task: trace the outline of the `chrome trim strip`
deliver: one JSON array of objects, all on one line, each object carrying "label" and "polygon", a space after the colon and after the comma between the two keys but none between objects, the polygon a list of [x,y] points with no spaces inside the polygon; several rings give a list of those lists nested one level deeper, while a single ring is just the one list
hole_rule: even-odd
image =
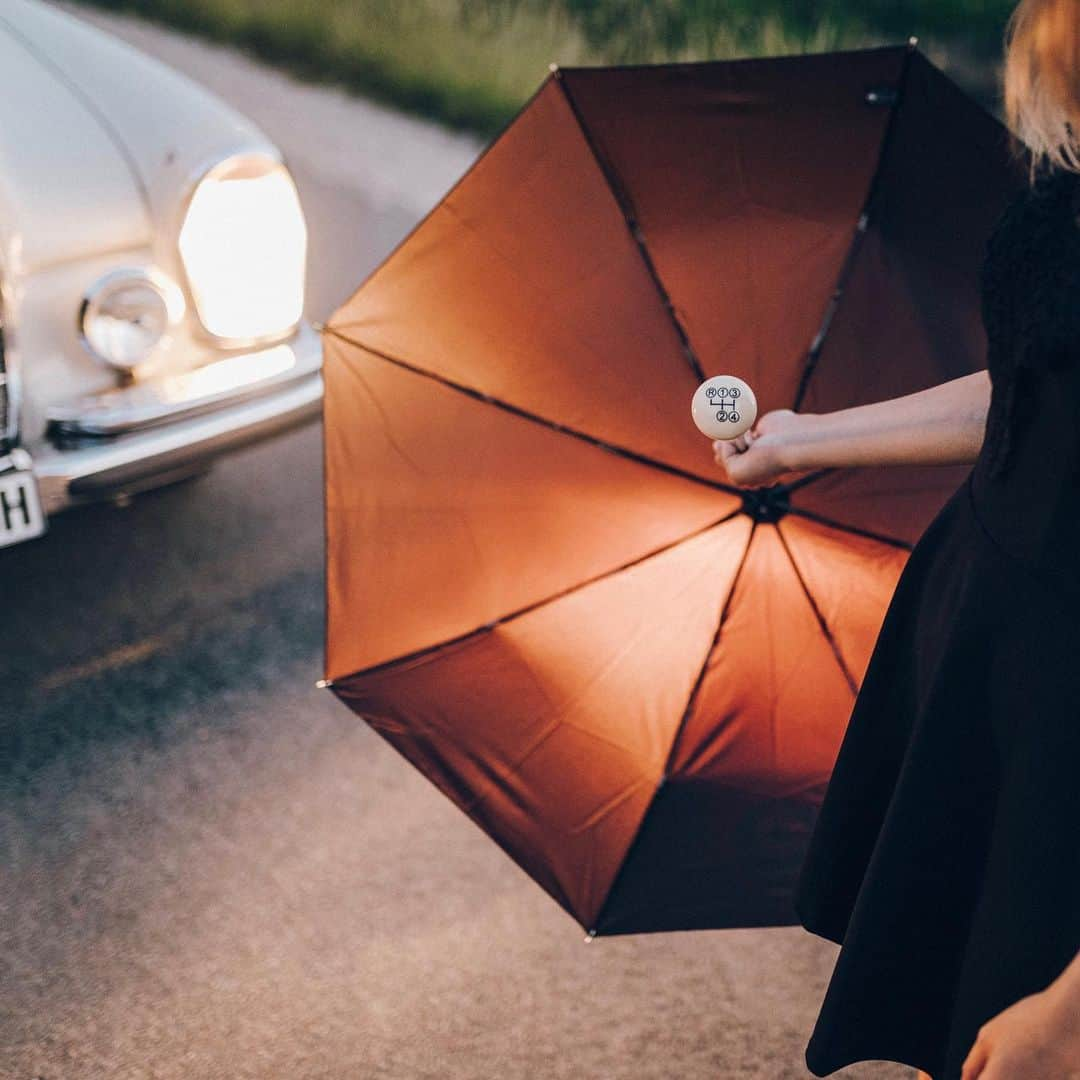
[{"label": "chrome trim strip", "polygon": [[2,305],[0,307],[0,453],[6,450],[9,442],[8,430],[10,425],[11,410],[5,352],[4,325]]},{"label": "chrome trim strip", "polygon": [[0,448],[18,445],[22,403],[22,388],[20,374],[20,360],[17,347],[17,331],[9,323],[8,314],[11,309],[9,280],[3,260],[3,252],[0,252],[0,349],[2,353],[0,360],[0,369],[3,375],[3,394],[6,399],[4,412],[0,419]]},{"label": "chrome trim strip", "polygon": [[158,428],[68,450],[46,447],[34,454],[34,466],[44,510],[49,515],[71,505],[107,496],[137,483],[223,454],[320,417],[323,387],[321,374],[315,374],[272,394]]},{"label": "chrome trim strip", "polygon": [[115,436],[173,422],[232,403],[266,394],[282,386],[308,377],[321,368],[322,357],[320,336],[305,323],[291,341],[252,352],[227,355],[191,370],[161,375],[85,398],[70,405],[49,407],[47,414],[51,434],[65,438],[89,436]]}]

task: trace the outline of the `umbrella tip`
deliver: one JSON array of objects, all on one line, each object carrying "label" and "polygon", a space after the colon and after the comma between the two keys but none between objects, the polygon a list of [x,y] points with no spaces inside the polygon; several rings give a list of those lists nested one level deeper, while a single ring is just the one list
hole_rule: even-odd
[{"label": "umbrella tip", "polygon": [[584,939],[584,943],[590,943],[596,936],[596,928],[590,929]]},{"label": "umbrella tip", "polygon": [[911,48],[915,48],[918,44],[918,37],[913,35],[908,38],[908,46]]},{"label": "umbrella tip", "polygon": [[333,681],[326,679],[318,679],[315,684],[316,688],[323,689],[329,688],[333,686]]},{"label": "umbrella tip", "polygon": [[557,62],[551,61],[548,66],[550,73],[554,75],[558,75],[559,71],[559,66]]}]

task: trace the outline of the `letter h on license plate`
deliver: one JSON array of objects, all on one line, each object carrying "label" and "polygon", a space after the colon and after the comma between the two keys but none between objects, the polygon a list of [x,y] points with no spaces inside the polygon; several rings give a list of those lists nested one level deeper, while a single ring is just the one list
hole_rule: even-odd
[{"label": "letter h on license plate", "polygon": [[33,472],[28,468],[14,466],[10,458],[0,460],[0,548],[36,537],[44,532],[46,524]]}]

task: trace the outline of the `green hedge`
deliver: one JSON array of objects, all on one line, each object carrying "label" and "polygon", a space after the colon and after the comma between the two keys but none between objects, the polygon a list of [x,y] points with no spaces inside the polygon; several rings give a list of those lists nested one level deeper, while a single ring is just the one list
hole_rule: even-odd
[{"label": "green hedge", "polygon": [[1001,32],[1012,4],[993,0],[910,0],[906,2],[823,0],[431,0],[83,0],[101,8],[130,12],[216,40],[233,44],[310,79],[335,82],[412,111],[489,135],[501,127],[547,74],[548,64],[635,62],[789,53],[902,41],[916,33],[925,44],[962,41],[965,55],[993,58],[1000,52]]}]

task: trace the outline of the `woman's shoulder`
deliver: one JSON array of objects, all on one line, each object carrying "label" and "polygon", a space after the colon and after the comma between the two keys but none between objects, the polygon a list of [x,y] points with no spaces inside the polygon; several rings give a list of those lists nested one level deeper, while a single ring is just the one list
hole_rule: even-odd
[{"label": "woman's shoulder", "polygon": [[1033,367],[1056,366],[1077,355],[1080,331],[1080,172],[1057,167],[1044,168],[1008,204],[988,238],[981,276],[983,318],[994,355],[989,366],[1000,367],[1005,356]]},{"label": "woman's shoulder", "polygon": [[1080,172],[1060,167],[1043,168],[1008,202],[987,239],[982,274],[984,289],[996,290],[1003,287],[1030,288],[1042,283],[1050,283],[1059,276],[1080,272]]},{"label": "woman's shoulder", "polygon": [[991,234],[990,245],[1012,239],[1016,227],[1020,226],[1027,231],[1041,227],[1080,235],[1080,171],[1057,166],[1044,166],[1036,171],[1030,182],[1020,189],[1008,203]]},{"label": "woman's shoulder", "polygon": [[1031,185],[1033,192],[1044,195],[1060,192],[1070,192],[1075,191],[1077,183],[1080,182],[1080,168],[1067,167],[1052,163],[1048,163],[1041,166],[1037,169]]}]

